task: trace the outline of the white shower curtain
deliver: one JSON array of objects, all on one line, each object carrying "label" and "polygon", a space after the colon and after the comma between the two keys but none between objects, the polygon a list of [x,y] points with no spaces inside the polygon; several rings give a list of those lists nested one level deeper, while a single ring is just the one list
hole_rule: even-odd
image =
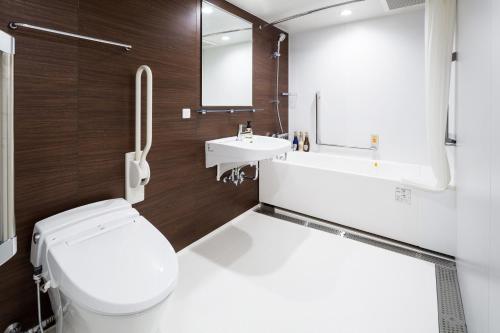
[{"label": "white shower curtain", "polygon": [[426,35],[425,58],[426,65],[425,82],[427,144],[429,153],[429,160],[434,176],[434,180],[426,182],[419,180],[404,180],[406,184],[426,190],[435,191],[444,191],[448,186],[451,180],[450,169],[445,144],[445,138],[448,106],[449,102],[452,56],[456,23],[456,0],[426,0]]}]

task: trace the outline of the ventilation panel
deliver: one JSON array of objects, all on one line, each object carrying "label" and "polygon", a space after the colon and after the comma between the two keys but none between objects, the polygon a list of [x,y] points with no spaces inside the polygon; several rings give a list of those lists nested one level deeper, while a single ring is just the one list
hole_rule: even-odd
[{"label": "ventilation panel", "polygon": [[425,0],[382,0],[383,4],[387,11],[397,10],[411,7],[416,6],[423,5],[425,4]]}]

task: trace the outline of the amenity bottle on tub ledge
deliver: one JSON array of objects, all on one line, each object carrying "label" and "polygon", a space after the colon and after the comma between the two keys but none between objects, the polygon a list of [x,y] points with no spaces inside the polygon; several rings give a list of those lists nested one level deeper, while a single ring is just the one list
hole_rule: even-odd
[{"label": "amenity bottle on tub ledge", "polygon": [[297,131],[295,131],[294,134],[294,136],[292,144],[292,149],[293,151],[297,151],[298,150],[299,142],[297,135]]},{"label": "amenity bottle on tub ledge", "polygon": [[303,151],[304,140],[303,133],[301,130],[299,133],[299,140],[298,147],[298,151]]},{"label": "amenity bottle on tub ledge", "polygon": [[310,150],[310,145],[309,141],[308,132],[305,132],[305,137],[303,147],[303,151],[305,152],[309,152]]}]

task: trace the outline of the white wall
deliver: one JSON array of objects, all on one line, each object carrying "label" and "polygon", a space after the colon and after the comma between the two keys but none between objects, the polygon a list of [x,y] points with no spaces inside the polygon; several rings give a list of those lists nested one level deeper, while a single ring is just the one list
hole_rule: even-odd
[{"label": "white wall", "polygon": [[202,49],[202,102],[203,106],[253,106],[252,94],[253,85],[252,82],[252,42],[247,42],[225,46]]},{"label": "white wall", "polygon": [[321,136],[322,142],[348,145],[369,146],[370,134],[380,135],[379,159],[421,164],[426,164],[427,159],[424,116],[424,73],[424,10],[419,10],[414,12],[339,25],[292,35],[290,43],[290,92],[297,95],[290,98],[290,130],[307,130],[314,134],[314,93],[321,89],[323,101]]},{"label": "white wall", "polygon": [[458,91],[457,98],[457,126],[458,144],[456,162],[457,171],[458,259],[458,270],[469,333],[500,333],[500,136],[500,78],[500,5],[497,0],[458,1],[458,53],[457,76]]}]

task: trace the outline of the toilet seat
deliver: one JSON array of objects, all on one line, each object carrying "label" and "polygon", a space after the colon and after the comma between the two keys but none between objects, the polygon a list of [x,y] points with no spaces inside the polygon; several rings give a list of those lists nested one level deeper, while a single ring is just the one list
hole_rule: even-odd
[{"label": "toilet seat", "polygon": [[90,311],[103,315],[128,315],[143,312],[160,303],[168,297],[175,287],[178,274],[177,258],[174,250],[166,238],[148,221],[122,199],[115,199],[121,201],[110,203],[105,208],[114,207],[97,213],[91,209],[82,214],[81,207],[73,211],[79,217],[68,224],[74,214],[67,214],[62,217],[67,224],[64,228],[54,228],[58,215],[40,222],[36,229],[41,232],[43,265],[43,269],[52,286],[58,288],[69,300]]}]

